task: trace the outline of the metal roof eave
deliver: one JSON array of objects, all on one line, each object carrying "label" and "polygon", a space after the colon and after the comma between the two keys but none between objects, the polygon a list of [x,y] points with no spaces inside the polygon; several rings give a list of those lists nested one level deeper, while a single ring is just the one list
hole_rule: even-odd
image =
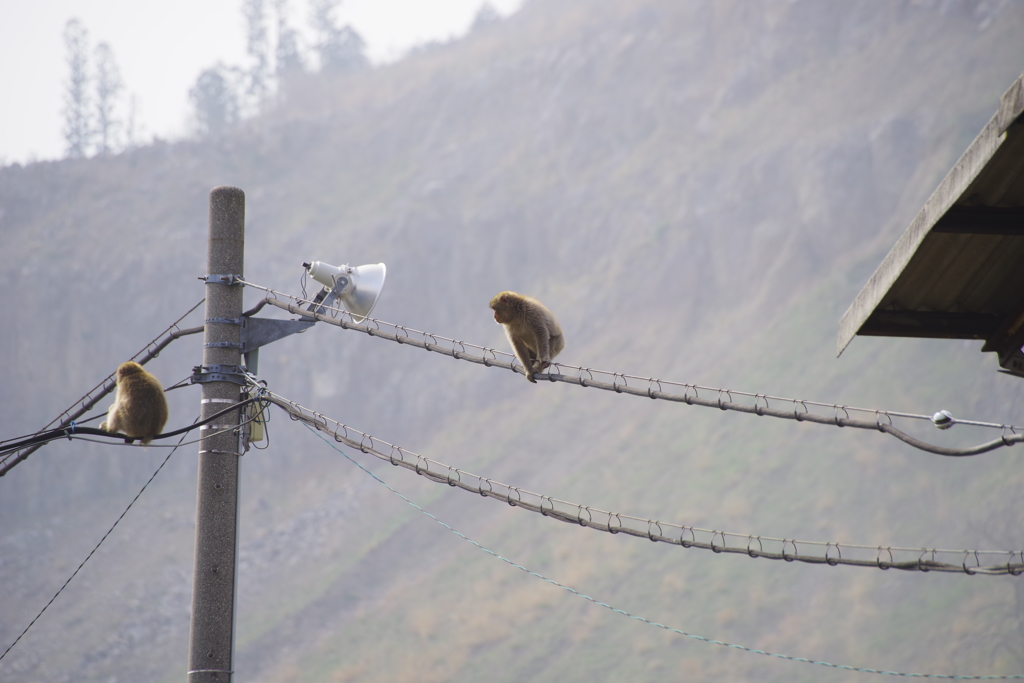
[{"label": "metal roof eave", "polygon": [[837,356],[841,354],[876,310],[914,256],[921,244],[935,226],[964,194],[1006,140],[1006,131],[1024,111],[1024,73],[1003,94],[997,111],[942,181],[859,293],[839,322],[837,342]]}]

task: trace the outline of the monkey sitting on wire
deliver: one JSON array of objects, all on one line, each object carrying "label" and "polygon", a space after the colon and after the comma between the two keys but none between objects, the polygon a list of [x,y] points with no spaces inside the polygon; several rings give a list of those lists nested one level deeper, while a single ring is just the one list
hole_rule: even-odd
[{"label": "monkey sitting on wire", "polygon": [[156,435],[160,434],[168,418],[169,411],[162,385],[156,377],[145,370],[137,362],[129,361],[119,365],[116,375],[116,397],[108,412],[107,420],[100,425],[100,429],[113,433],[121,433],[134,439],[140,439],[142,444],[149,444]]},{"label": "monkey sitting on wire", "polygon": [[496,322],[503,325],[507,336],[519,361],[523,366],[527,379],[535,384],[534,374],[541,372],[550,366],[553,358],[559,354],[564,347],[564,337],[559,324],[550,310],[534,298],[509,291],[504,291],[495,296],[490,303]]}]

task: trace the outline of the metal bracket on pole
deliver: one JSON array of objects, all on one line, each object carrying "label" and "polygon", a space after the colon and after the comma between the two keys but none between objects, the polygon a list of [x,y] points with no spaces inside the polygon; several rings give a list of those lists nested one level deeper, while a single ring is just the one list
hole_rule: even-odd
[{"label": "metal bracket on pole", "polygon": [[207,366],[194,366],[191,381],[192,384],[200,384],[208,382],[218,382],[225,381],[244,386],[248,384],[248,379],[240,365],[220,364],[214,364]]},{"label": "metal bracket on pole", "polygon": [[313,325],[315,321],[297,320],[282,320],[250,317],[246,318],[241,332],[242,352],[248,353],[260,347],[296,333],[301,333]]},{"label": "metal bracket on pole", "polygon": [[[337,288],[329,288],[324,286],[316,296],[306,310],[322,314],[324,313],[326,308],[331,306],[338,297]],[[315,322],[315,318],[304,316],[298,320]]]},{"label": "metal bracket on pole", "polygon": [[200,277],[199,279],[203,279],[206,284],[220,284],[233,286],[234,285],[241,285],[242,276],[234,274],[208,274],[204,277]]},{"label": "metal bracket on pole", "polygon": [[241,347],[245,360],[246,370],[255,375],[258,371],[258,352],[260,347],[296,333],[302,333],[316,322],[312,319],[284,320],[249,317],[244,319],[243,325],[240,331]]}]

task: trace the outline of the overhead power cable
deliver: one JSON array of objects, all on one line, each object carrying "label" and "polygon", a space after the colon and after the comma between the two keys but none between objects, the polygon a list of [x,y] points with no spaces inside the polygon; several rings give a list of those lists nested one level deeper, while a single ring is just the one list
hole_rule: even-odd
[{"label": "overhead power cable", "polygon": [[[19,450],[37,444],[41,445],[47,442],[63,438],[72,438],[78,435],[91,435],[123,440],[128,444],[138,439],[123,434],[110,432],[94,428],[82,427],[73,423],[67,427],[48,431],[11,443],[0,443],[0,455]],[[239,409],[251,403],[262,400],[261,396],[255,396],[241,401],[190,425],[173,431],[152,436],[152,440],[160,440],[183,434],[201,427],[226,414]]]},{"label": "overhead power cable", "polygon": [[[549,372],[533,374],[538,381],[561,382],[625,394],[783,419],[883,432],[925,452],[951,457],[973,456],[1024,441],[1024,434],[1011,425],[956,419],[943,410],[932,416],[833,404],[675,382],[553,362]],[[522,374],[523,370],[514,355],[367,317],[358,323],[345,309],[327,308],[328,313],[317,313],[302,307],[314,302],[249,283],[242,283],[270,294],[264,301],[288,312],[379,338],[491,367],[508,369]],[[1000,438],[966,448],[951,448],[924,442],[893,426],[893,418],[927,420],[944,429],[956,424],[968,425],[1003,430]],[[864,415],[866,419],[853,418],[852,414]],[[278,296],[294,302],[281,301]]]},{"label": "overhead power cable", "polygon": [[[668,626],[631,613],[598,600],[575,589],[529,569],[497,553],[465,535],[420,506],[395,489],[335,445],[330,443],[323,434],[316,434],[322,440],[371,477],[409,505],[455,535],[495,558],[532,576],[603,608],[637,621],[698,641],[731,649],[778,659],[827,667],[840,670],[902,677],[953,680],[999,680],[1024,679],[1024,674],[994,675],[962,675],[919,673],[909,673],[845,665],[772,652],[709,638]],[[305,422],[306,427],[312,431],[314,427]]]},{"label": "overhead power cable", "polygon": [[[136,361],[143,366],[157,356],[171,342],[183,336],[199,333],[203,331],[203,327],[184,329],[179,328],[178,324],[205,302],[205,297],[171,324],[148,344],[128,360]],[[67,427],[93,407],[116,387],[114,379],[116,371],[107,377],[43,428],[41,432],[49,429],[59,421],[61,428]],[[26,459],[44,444],[40,443],[28,447],[22,452],[17,454],[10,452],[0,456],[0,478],[12,468]],[[76,410],[75,405],[79,406]]]},{"label": "overhead power cable", "polygon": [[932,549],[811,541],[746,534],[675,524],[608,511],[535,493],[468,472],[425,457],[366,434],[268,391],[265,400],[281,408],[295,420],[301,421],[329,434],[337,441],[425,477],[437,483],[442,483],[561,521],[613,534],[622,534],[680,546],[759,558],[827,565],[844,565],[888,569],[994,575],[1024,574],[1024,551]]}]

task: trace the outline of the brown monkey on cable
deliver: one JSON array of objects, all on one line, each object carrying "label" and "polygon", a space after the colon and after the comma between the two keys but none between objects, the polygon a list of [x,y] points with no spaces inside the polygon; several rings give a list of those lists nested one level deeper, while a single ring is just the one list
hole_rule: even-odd
[{"label": "brown monkey on cable", "polygon": [[494,311],[494,320],[503,325],[507,336],[519,361],[523,365],[528,381],[535,383],[534,374],[543,371],[551,365],[551,360],[560,353],[564,346],[564,337],[559,324],[550,310],[534,298],[509,291],[504,291],[495,296],[490,302],[490,306]]},{"label": "brown monkey on cable", "polygon": [[122,433],[129,437],[140,439],[142,444],[150,443],[153,437],[160,434],[168,418],[168,406],[161,383],[155,376],[145,370],[136,362],[130,361],[120,364],[116,374],[116,397],[108,412],[107,420],[100,425],[99,429],[114,433]]}]

